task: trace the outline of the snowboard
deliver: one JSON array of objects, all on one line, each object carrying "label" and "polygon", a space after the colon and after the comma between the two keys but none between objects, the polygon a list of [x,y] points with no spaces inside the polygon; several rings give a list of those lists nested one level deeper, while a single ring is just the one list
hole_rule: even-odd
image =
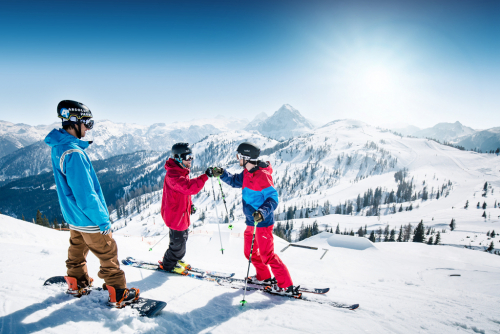
[{"label": "snowboard", "polygon": [[[125,307],[129,307],[138,311],[141,316],[152,317],[158,314],[168,303],[165,302],[146,298],[140,297],[137,301],[131,304],[125,305]],[[51,285],[55,284],[60,285],[67,287],[67,283],[63,276],[56,276],[48,279],[44,282],[43,286]],[[104,290],[100,287],[89,287],[88,294],[92,291],[99,291]],[[111,308],[115,308],[114,307],[106,303],[107,306]]]}]

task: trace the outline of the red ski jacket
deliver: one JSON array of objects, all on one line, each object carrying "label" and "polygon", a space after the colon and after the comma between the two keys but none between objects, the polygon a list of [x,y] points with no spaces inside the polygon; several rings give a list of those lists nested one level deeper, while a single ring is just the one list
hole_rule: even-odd
[{"label": "red ski jacket", "polygon": [[191,196],[198,193],[203,187],[208,178],[205,174],[193,179],[189,178],[190,170],[181,167],[171,158],[166,161],[165,168],[167,172],[164,181],[163,194],[161,210],[162,217],[166,225],[173,230],[182,231],[186,230],[190,225],[190,216],[192,203]]}]

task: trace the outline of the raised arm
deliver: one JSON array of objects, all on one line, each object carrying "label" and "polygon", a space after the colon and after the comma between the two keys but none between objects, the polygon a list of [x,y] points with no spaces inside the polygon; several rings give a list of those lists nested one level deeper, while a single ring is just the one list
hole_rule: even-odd
[{"label": "raised arm", "polygon": [[174,179],[167,177],[167,181],[174,190],[179,192],[185,195],[193,195],[198,193],[203,187],[208,178],[204,173],[196,178],[190,179],[184,176]]},{"label": "raised arm", "polygon": [[234,188],[242,188],[243,182],[243,171],[239,174],[233,174],[229,173],[225,168],[220,178],[226,183]]}]

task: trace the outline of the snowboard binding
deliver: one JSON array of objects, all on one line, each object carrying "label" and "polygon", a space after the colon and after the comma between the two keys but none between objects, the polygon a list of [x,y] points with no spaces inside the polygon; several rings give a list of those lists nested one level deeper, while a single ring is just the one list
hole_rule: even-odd
[{"label": "snowboard binding", "polygon": [[74,296],[75,297],[79,298],[84,295],[88,295],[90,293],[93,282],[93,278],[90,278],[90,282],[88,286],[82,287],[78,286],[77,279],[74,277],[65,276],[64,278],[66,281],[68,285],[68,289],[66,293]]},{"label": "snowboard binding", "polygon": [[140,290],[135,288],[127,289],[116,289],[111,286],[105,285],[109,293],[108,305],[118,308],[122,308],[128,305],[136,302],[139,298]]}]

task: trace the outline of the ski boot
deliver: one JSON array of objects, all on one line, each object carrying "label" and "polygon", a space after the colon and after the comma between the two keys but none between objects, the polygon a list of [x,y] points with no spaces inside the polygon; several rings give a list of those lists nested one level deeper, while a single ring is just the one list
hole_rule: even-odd
[{"label": "ski boot", "polygon": [[256,275],[248,277],[247,278],[247,282],[250,283],[262,285],[270,285],[277,284],[277,280],[273,277],[268,279],[262,280],[258,280]]},{"label": "ski boot", "polygon": [[66,281],[68,285],[68,289],[66,293],[74,296],[75,297],[79,298],[84,295],[88,295],[90,293],[92,285],[93,285],[93,280],[91,277],[89,284],[85,286],[79,285],[78,286],[77,279],[74,277],[65,276],[64,278]]},{"label": "ski boot", "polygon": [[276,284],[272,284],[274,285],[266,286],[264,289],[265,292],[268,292],[272,294],[277,294],[292,297],[297,299],[301,298],[302,293],[298,291],[300,286],[294,286],[292,285],[286,288],[281,288]]},{"label": "ski boot", "polygon": [[140,290],[135,288],[127,289],[116,289],[109,285],[105,285],[106,289],[109,294],[108,305],[118,308],[122,308],[137,301],[139,298]]},{"label": "ski boot", "polygon": [[191,265],[190,265],[186,263],[181,260],[177,261],[177,263],[178,264],[183,267],[187,270],[190,270],[192,268]]},{"label": "ski boot", "polygon": [[165,270],[163,266],[163,262],[162,261],[158,261],[159,267],[159,269],[174,273],[182,275],[188,275],[188,270],[187,270],[178,263],[176,263],[175,267],[171,270]]}]

